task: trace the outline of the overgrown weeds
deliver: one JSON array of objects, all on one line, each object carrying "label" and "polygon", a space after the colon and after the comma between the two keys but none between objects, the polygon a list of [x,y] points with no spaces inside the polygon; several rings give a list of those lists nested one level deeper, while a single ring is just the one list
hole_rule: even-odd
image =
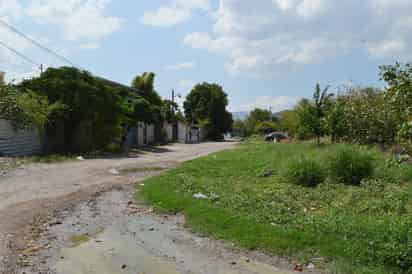
[{"label": "overgrown weeds", "polygon": [[338,149],[335,154],[331,157],[330,162],[330,172],[332,177],[338,182],[346,184],[355,185],[359,185],[363,180],[368,178],[372,176],[374,171],[374,167],[373,158],[369,152],[357,147],[343,147]]},{"label": "overgrown weeds", "polygon": [[[377,150],[347,145],[329,145],[321,148],[308,144],[265,144],[256,139],[246,143],[236,150],[226,151],[186,163],[178,168],[158,177],[148,179],[140,194],[157,208],[174,212],[184,212],[188,218],[188,224],[198,232],[233,241],[246,248],[266,250],[272,254],[294,256],[301,254],[308,261],[322,256],[333,273],[386,273],[412,273],[412,167],[406,164],[388,165],[387,157]],[[363,176],[359,185],[337,183],[331,176],[316,187],[305,187],[285,179],[285,174],[290,162],[304,155],[312,162],[300,162],[295,168],[302,164],[304,170],[309,170],[312,165],[326,169],[330,162],[341,150],[361,150],[363,161],[363,153],[371,157],[375,172]],[[312,178],[311,171],[298,173],[298,178]],[[192,196],[200,192],[212,198],[199,200]],[[274,170],[273,175],[268,177],[259,176],[266,170]],[[350,160],[359,157],[351,155]],[[322,264],[314,263],[318,267]]]},{"label": "overgrown weeds", "polygon": [[295,158],[290,160],[290,161],[285,169],[284,177],[287,180],[298,185],[309,187],[315,187],[324,182],[326,178],[326,172],[321,163],[315,160],[305,156],[300,156]]}]

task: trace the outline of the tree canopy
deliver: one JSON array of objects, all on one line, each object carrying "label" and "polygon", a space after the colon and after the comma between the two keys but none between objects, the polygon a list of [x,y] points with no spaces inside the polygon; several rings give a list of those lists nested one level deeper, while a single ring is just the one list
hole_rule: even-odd
[{"label": "tree canopy", "polygon": [[184,111],[187,120],[192,123],[198,123],[204,126],[207,132],[207,138],[215,140],[219,140],[223,138],[223,134],[230,131],[233,123],[233,118],[231,113],[227,111],[228,101],[227,96],[222,87],[216,84],[211,84],[204,82],[206,83],[199,84],[195,86],[187,97],[184,103]]},{"label": "tree canopy", "polygon": [[29,90],[20,89],[11,85],[0,85],[0,117],[10,121],[16,129],[34,129],[43,130],[50,121],[51,117],[59,112],[63,111],[64,107],[59,103],[50,104],[47,97],[38,94]]},{"label": "tree canopy", "polygon": [[55,122],[49,125],[49,129],[58,127],[59,126],[64,128],[65,143],[64,148],[65,152],[73,152],[80,149],[74,141],[74,137],[78,132],[82,125],[88,124],[88,130],[92,138],[89,148],[81,148],[81,150],[86,149],[96,149],[103,148],[109,144],[114,142],[119,143],[124,131],[120,125],[126,120],[126,115],[122,108],[122,99],[118,93],[116,88],[108,84],[103,80],[95,77],[88,72],[69,67],[63,67],[61,68],[50,68],[39,77],[29,80],[23,81],[20,85],[21,88],[27,89],[35,91],[38,95],[46,97],[51,104],[59,104],[64,106],[64,112],[58,117],[53,117]]},{"label": "tree canopy", "polygon": [[263,109],[257,108],[256,108],[250,112],[246,119],[244,123],[245,130],[247,135],[258,134],[265,134],[271,132],[269,131],[274,131],[278,128],[277,127],[276,123],[274,123],[276,120],[271,111]]}]

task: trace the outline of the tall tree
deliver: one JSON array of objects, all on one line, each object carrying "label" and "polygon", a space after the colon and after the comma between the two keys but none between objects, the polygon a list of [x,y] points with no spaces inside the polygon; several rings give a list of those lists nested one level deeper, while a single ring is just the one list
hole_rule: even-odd
[{"label": "tall tree", "polygon": [[329,93],[329,86],[328,86],[322,90],[319,83],[317,84],[314,92],[312,101],[306,100],[302,100],[297,108],[299,117],[299,123],[300,133],[304,135],[313,135],[316,139],[317,144],[320,144],[320,138],[327,133],[327,125],[325,119],[327,111],[330,106],[331,99],[334,95]]},{"label": "tall tree", "polygon": [[[264,128],[267,128],[268,123],[274,122],[274,119],[271,111],[263,109],[257,108],[256,108],[250,112],[245,121],[245,126],[247,134],[250,135],[255,133],[260,134],[267,133],[263,128],[262,126],[258,126],[262,123],[265,123],[266,126]],[[269,127],[272,128],[277,127],[273,124]]]},{"label": "tall tree", "polygon": [[[124,133],[121,124],[125,114],[123,113],[121,105],[122,99],[112,86],[108,85],[106,81],[95,77],[88,72],[69,67],[64,67],[60,68],[50,68],[39,77],[29,80],[23,81],[20,86],[24,89],[32,90],[47,98],[51,104],[57,103],[65,106],[64,113],[58,119],[54,119],[56,122],[48,127],[56,132],[58,127],[63,129],[65,137],[64,140],[64,148],[65,152],[73,152],[96,149],[101,149],[112,143],[120,143],[121,137]],[[76,141],[76,136],[81,130],[91,137],[86,140]]]},{"label": "tall tree", "polygon": [[206,83],[199,84],[195,86],[187,97],[184,103],[184,109],[186,118],[189,122],[202,124],[206,129],[208,139],[219,140],[223,138],[223,134],[230,131],[233,123],[233,115],[226,110],[228,103],[227,95],[224,91],[222,87],[216,84],[211,84],[204,82]]},{"label": "tall tree", "polygon": [[156,77],[155,73],[151,72],[145,72],[141,75],[139,75],[134,78],[132,82],[132,87],[136,89],[138,94],[140,95],[147,100],[152,104],[160,106],[162,104],[162,100],[160,96],[158,94],[154,87],[154,82]]},{"label": "tall tree", "polygon": [[132,86],[136,91],[137,95],[142,97],[135,101],[134,110],[136,120],[147,123],[161,123],[163,119],[163,103],[162,99],[157,92],[154,87],[154,83],[156,75],[152,72],[144,72],[143,74],[135,77],[132,82]]}]

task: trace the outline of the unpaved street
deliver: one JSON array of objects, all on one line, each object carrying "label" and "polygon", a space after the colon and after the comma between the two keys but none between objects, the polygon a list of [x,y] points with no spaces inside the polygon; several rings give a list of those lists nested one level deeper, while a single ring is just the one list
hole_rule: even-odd
[{"label": "unpaved street", "polygon": [[23,248],[26,240],[24,236],[29,233],[29,225],[37,216],[45,215],[64,207],[77,204],[86,200],[96,193],[112,189],[117,186],[129,184],[157,174],[163,169],[173,167],[182,162],[225,149],[234,147],[235,143],[204,143],[193,145],[184,145],[178,144],[163,147],[150,151],[144,151],[130,157],[123,157],[107,159],[98,159],[52,164],[40,164],[32,165],[10,172],[5,176],[0,177],[0,272],[11,274],[6,265],[13,264],[16,260],[16,256],[8,256],[10,251]]},{"label": "unpaved street", "polygon": [[[46,165],[31,165],[11,172],[5,177],[0,177],[0,226],[2,263],[0,269],[2,274],[140,274],[290,274],[295,273],[296,265],[280,258],[267,256],[257,252],[241,251],[230,244],[194,234],[184,226],[185,222],[184,216],[159,214],[146,205],[135,202],[133,197],[135,190],[134,183],[155,175],[182,162],[225,149],[233,148],[236,143],[205,143],[196,145],[176,145],[159,148],[154,151],[140,151],[131,158],[122,158],[87,160],[79,160],[65,163]],[[317,270],[307,265],[297,266],[301,273],[320,274]]]},{"label": "unpaved street", "polygon": [[[69,210],[62,211],[50,218],[48,231],[32,245],[43,247],[34,256],[30,256],[30,251],[26,252],[26,256],[21,258],[21,264],[26,265],[18,273],[35,274],[138,274],[289,274],[293,274],[294,266],[281,259],[267,256],[254,252],[246,252],[236,249],[231,245],[204,237],[197,236],[184,228],[184,217],[180,215],[158,215],[145,205],[133,203],[133,189],[124,188],[103,193]],[[316,273],[306,271],[302,273]]]}]

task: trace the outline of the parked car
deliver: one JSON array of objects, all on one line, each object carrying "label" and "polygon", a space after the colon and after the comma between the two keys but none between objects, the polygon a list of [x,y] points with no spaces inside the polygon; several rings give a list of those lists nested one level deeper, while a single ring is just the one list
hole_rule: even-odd
[{"label": "parked car", "polygon": [[265,137],[265,141],[270,142],[276,142],[274,143],[280,142],[284,140],[288,140],[289,138],[287,134],[288,133],[280,132],[274,132],[267,134]]}]

